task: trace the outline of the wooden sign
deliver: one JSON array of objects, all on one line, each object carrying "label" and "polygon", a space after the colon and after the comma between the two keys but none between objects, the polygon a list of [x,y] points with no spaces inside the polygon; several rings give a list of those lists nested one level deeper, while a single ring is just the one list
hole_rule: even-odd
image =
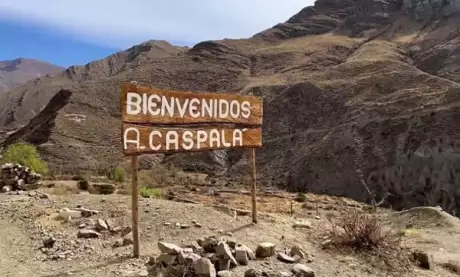
[{"label": "wooden sign", "polygon": [[163,153],[212,150],[230,148],[258,148],[262,146],[262,135],[261,128],[225,128],[213,127],[191,128],[166,128],[127,124],[123,124],[123,150],[125,155],[156,153]]},{"label": "wooden sign", "polygon": [[157,89],[135,85],[136,84],[129,83],[122,86],[122,94],[121,98],[122,110],[122,121],[127,123],[156,124],[182,124],[205,123],[228,123],[257,126],[262,125],[262,114],[263,112],[262,101],[259,97],[230,94],[206,93],[183,92]]},{"label": "wooden sign", "polygon": [[[262,147],[262,133],[261,128],[263,111],[262,100],[258,97],[229,94],[183,92],[155,89],[148,87],[139,86],[134,82],[122,84],[121,102],[122,120],[122,132],[123,154],[131,156],[132,176],[132,219],[133,255],[136,259],[140,256],[138,198],[138,155],[150,153],[167,153],[199,151],[232,148],[250,148],[252,187],[252,212],[253,222],[257,224],[256,188],[255,148]],[[222,126],[226,124],[232,124],[236,127]],[[220,122],[220,126],[210,126]]]}]

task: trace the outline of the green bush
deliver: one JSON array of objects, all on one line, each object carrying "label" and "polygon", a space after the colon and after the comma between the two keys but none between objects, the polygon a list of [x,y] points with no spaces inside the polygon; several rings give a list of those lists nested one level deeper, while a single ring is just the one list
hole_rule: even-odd
[{"label": "green bush", "polygon": [[118,182],[124,182],[125,178],[125,170],[121,167],[116,167],[116,168],[110,171],[108,175],[108,178],[111,180]]},{"label": "green bush", "polygon": [[25,143],[17,143],[10,146],[6,150],[3,155],[3,161],[10,163],[17,163],[28,167],[34,171],[38,173],[46,174],[48,171],[48,167],[46,163],[41,159],[37,150],[35,146],[30,144]]},{"label": "green bush", "polygon": [[145,198],[160,198],[162,197],[162,193],[161,189],[155,188],[151,188],[144,186],[143,185],[140,189],[140,195]]}]

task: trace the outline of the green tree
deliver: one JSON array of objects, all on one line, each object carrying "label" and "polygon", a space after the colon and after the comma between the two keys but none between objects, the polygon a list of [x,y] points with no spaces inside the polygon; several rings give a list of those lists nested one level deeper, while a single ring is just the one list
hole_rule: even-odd
[{"label": "green tree", "polygon": [[41,159],[39,154],[35,146],[27,143],[20,142],[9,146],[3,155],[3,161],[10,163],[17,163],[28,167],[34,171],[38,173],[46,174],[48,171],[48,167],[46,163]]}]

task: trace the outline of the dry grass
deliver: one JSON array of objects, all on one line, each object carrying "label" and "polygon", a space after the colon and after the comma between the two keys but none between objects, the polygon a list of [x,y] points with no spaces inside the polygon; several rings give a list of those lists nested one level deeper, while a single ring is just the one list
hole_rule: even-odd
[{"label": "dry grass", "polygon": [[450,261],[443,263],[441,266],[446,269],[452,272],[460,275],[460,263],[456,261],[450,260]]},{"label": "dry grass", "polygon": [[407,271],[411,265],[409,257],[405,250],[401,246],[401,236],[383,223],[377,214],[369,214],[355,211],[334,219],[330,219],[331,224],[330,237],[330,241],[327,245],[333,245],[338,249],[348,249],[357,253],[361,253],[373,263],[377,266],[382,266],[389,267],[395,270]]},{"label": "dry grass", "polygon": [[46,192],[55,195],[66,195],[77,194],[81,191],[77,188],[76,182],[60,182],[58,181],[54,183],[54,186],[45,189]]}]

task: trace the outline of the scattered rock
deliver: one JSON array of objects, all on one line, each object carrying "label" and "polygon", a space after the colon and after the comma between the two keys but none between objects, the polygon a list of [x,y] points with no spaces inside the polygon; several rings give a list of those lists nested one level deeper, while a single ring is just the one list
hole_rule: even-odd
[{"label": "scattered rock", "polygon": [[96,225],[95,225],[97,230],[100,231],[105,231],[109,230],[109,228],[106,222],[102,219],[98,219]]},{"label": "scattered rock", "polygon": [[217,270],[221,271],[228,270],[230,269],[231,265],[231,264],[230,260],[226,259],[219,259],[217,262]]},{"label": "scattered rock", "polygon": [[220,241],[217,246],[216,250],[216,254],[218,258],[222,258],[223,259],[228,260],[234,265],[238,265],[237,261],[236,260],[233,256],[232,252],[230,248],[227,244],[226,242]]},{"label": "scattered rock", "polygon": [[284,253],[280,252],[278,252],[277,257],[278,260],[289,263],[295,263],[301,260],[302,259],[298,256],[296,256],[292,257]]},{"label": "scattered rock", "polygon": [[90,217],[99,213],[100,212],[96,210],[92,210],[83,208],[77,208],[79,209],[75,209],[80,211],[82,216],[86,218],[89,217]]},{"label": "scattered rock", "polygon": [[186,224],[181,224],[180,227],[182,229],[189,229],[191,226],[192,225]]},{"label": "scattered rock", "polygon": [[132,231],[131,227],[128,226],[126,227],[121,228],[121,237],[123,237],[132,232]]},{"label": "scattered rock", "polygon": [[46,248],[52,248],[54,245],[56,241],[54,237],[50,236],[43,241],[43,246]]},{"label": "scattered rock", "polygon": [[313,270],[307,266],[303,264],[295,264],[293,267],[292,271],[296,276],[303,277],[315,277],[315,274]]},{"label": "scattered rock", "polygon": [[258,270],[254,269],[249,269],[245,271],[244,276],[245,277],[260,277],[262,276],[262,272]]},{"label": "scattered rock", "polygon": [[290,256],[296,256],[296,255],[303,259],[306,258],[306,254],[301,247],[297,246],[292,246],[290,252]]},{"label": "scattered rock", "polygon": [[235,258],[237,262],[241,265],[246,265],[249,263],[249,259],[246,246],[240,244],[235,247]]},{"label": "scattered rock", "polygon": [[133,244],[133,237],[132,233],[130,233],[128,234],[122,238],[122,246],[125,246]]},{"label": "scattered rock", "polygon": [[160,241],[158,243],[158,247],[161,252],[165,254],[171,254],[175,255],[179,253],[182,249],[178,246],[174,244]]},{"label": "scattered rock", "polygon": [[267,242],[265,242],[258,245],[255,252],[256,257],[264,258],[273,256],[275,253],[275,244]]},{"label": "scattered rock", "polygon": [[187,265],[195,263],[195,262],[201,258],[201,256],[195,253],[193,253],[193,249],[183,249],[179,252],[178,256],[178,260],[180,264],[185,264]]},{"label": "scattered rock", "polygon": [[217,271],[217,276],[222,277],[231,277],[231,272],[228,270],[223,270],[218,272]]},{"label": "scattered rock", "polygon": [[210,237],[205,237],[207,238],[197,240],[198,244],[202,247],[205,252],[215,253],[216,251],[217,246],[219,242],[218,238],[215,236],[208,236]]},{"label": "scattered rock", "polygon": [[80,230],[77,235],[78,238],[97,238],[101,236],[101,234],[94,230],[88,229],[82,229],[84,230]]},{"label": "scattered rock", "polygon": [[82,215],[81,211],[75,210],[71,210],[68,208],[64,208],[59,211],[59,217],[66,220],[70,217],[71,218],[81,218],[82,216]]},{"label": "scattered rock", "polygon": [[162,255],[158,256],[157,261],[161,263],[165,266],[173,265],[176,262],[177,256],[170,254],[160,254]]},{"label": "scattered rock", "polygon": [[305,229],[303,228],[310,229],[311,227],[311,223],[308,221],[298,221],[293,224],[293,228],[294,228]]},{"label": "scattered rock", "polygon": [[216,277],[216,270],[214,266],[210,260],[206,258],[202,258],[200,259],[194,263],[194,269],[196,274],[200,276],[207,277]]}]

